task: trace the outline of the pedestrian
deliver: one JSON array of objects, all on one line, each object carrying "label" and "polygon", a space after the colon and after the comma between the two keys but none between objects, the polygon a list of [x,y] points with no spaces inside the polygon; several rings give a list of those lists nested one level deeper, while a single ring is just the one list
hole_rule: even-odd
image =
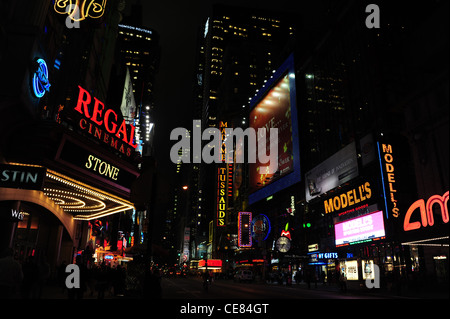
[{"label": "pedestrian", "polygon": [[67,264],[65,260],[63,260],[57,270],[57,278],[58,286],[60,286],[62,290],[63,294],[65,290],[66,289],[65,280],[67,276],[65,272],[65,271]]},{"label": "pedestrian", "polygon": [[126,275],[125,268],[119,265],[118,265],[115,271],[113,288],[114,286],[114,295],[117,296],[124,296],[125,290],[125,281]]},{"label": "pedestrian", "polygon": [[339,279],[340,289],[341,291],[346,292],[347,292],[347,279],[344,273],[345,272],[341,272]]},{"label": "pedestrian", "polygon": [[75,264],[78,266],[79,270],[79,288],[73,287],[69,289],[68,290],[68,298],[71,299],[83,299],[85,290],[86,290],[86,267],[82,261],[82,257],[81,255],[77,255]]},{"label": "pedestrian", "polygon": [[28,257],[22,267],[23,271],[23,279],[21,289],[21,295],[23,299],[30,299],[35,297],[35,291],[37,290],[39,273],[38,265],[36,264],[34,256],[28,256]]},{"label": "pedestrian", "polygon": [[19,298],[20,286],[22,282],[23,278],[22,266],[13,257],[14,252],[12,248],[7,248],[0,257],[0,299],[14,299]]},{"label": "pedestrian", "polygon": [[96,277],[95,275],[96,280],[96,284],[97,296],[98,299],[104,299],[105,295],[105,292],[107,288],[109,283],[108,280],[108,270],[105,264],[102,264],[97,270]]},{"label": "pedestrian", "polygon": [[312,277],[311,270],[309,269],[307,269],[305,273],[305,277],[307,284],[309,290],[311,287],[311,275]]},{"label": "pedestrian", "polygon": [[47,282],[50,277],[50,265],[47,261],[47,259],[45,255],[41,255],[39,259],[38,268],[38,272],[37,285],[35,290],[33,293],[33,299],[39,299],[41,298],[43,293],[44,287],[47,283]]}]

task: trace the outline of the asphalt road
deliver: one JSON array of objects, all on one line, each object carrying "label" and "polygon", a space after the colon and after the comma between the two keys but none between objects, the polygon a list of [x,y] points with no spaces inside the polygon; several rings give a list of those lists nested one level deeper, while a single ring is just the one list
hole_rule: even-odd
[{"label": "asphalt road", "polygon": [[337,287],[333,286],[318,284],[316,289],[313,283],[310,289],[303,283],[298,285],[294,284],[291,286],[284,286],[273,284],[249,283],[240,283],[229,280],[216,280],[209,287],[207,291],[203,288],[202,282],[200,278],[163,278],[161,282],[162,290],[162,297],[165,299],[378,299],[387,297],[374,294],[364,294],[353,292],[341,292]]}]

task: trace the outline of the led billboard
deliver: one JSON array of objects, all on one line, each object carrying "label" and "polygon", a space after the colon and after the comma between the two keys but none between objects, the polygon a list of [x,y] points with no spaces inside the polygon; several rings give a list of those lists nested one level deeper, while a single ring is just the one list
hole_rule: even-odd
[{"label": "led billboard", "polygon": [[372,213],[348,220],[335,224],[335,242],[337,247],[360,243],[385,238],[385,232],[383,216],[383,211],[377,211]]},{"label": "led billboard", "polygon": [[[249,126],[256,131],[262,128],[267,129],[267,134],[261,138],[266,138],[266,143],[261,143],[266,145],[266,154],[270,154],[269,145],[274,142],[270,140],[269,128],[278,128],[278,167],[277,171],[273,173],[261,171],[259,167],[267,165],[261,164],[258,159],[255,163],[249,163],[249,184],[250,188],[249,203],[251,204],[279,191],[301,180],[300,167],[298,126],[296,100],[294,60],[292,54],[272,76],[272,77],[256,95],[250,102],[251,109],[249,119]],[[262,137],[258,135],[258,140]]]}]

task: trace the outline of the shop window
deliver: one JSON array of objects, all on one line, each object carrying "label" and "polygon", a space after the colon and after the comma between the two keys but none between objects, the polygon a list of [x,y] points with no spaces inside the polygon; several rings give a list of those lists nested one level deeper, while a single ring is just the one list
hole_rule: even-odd
[{"label": "shop window", "polygon": [[30,229],[38,229],[39,223],[39,217],[37,216],[31,216]]},{"label": "shop window", "polygon": [[22,229],[26,229],[28,227],[29,215],[30,214],[24,214],[23,216],[23,220],[19,221],[17,225],[17,228]]}]

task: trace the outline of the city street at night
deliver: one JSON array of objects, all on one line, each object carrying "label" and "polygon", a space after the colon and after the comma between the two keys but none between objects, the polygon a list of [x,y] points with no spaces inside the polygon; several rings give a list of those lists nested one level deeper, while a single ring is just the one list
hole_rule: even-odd
[{"label": "city street at night", "polygon": [[232,280],[218,280],[209,286],[207,291],[203,288],[202,281],[197,278],[165,278],[162,280],[163,294],[163,298],[178,299],[258,299],[264,300],[271,299],[381,299],[385,298],[390,299],[399,297],[391,295],[381,295],[365,293],[346,292],[340,291],[338,287],[320,284],[315,287],[314,282],[309,289],[306,283],[296,284],[289,286],[274,284],[240,283],[233,282]]},{"label": "city street at night", "polygon": [[407,300],[412,305],[395,307],[402,319],[407,311],[434,309],[414,301],[419,299],[438,300],[449,299],[449,58],[449,0],[378,0],[184,0],[162,1],[120,0],[1,0],[0,5],[0,60],[3,80],[0,91],[0,300],[55,300],[59,303],[84,299],[110,316],[120,307],[128,314],[147,308],[150,316],[165,308],[165,318],[208,317],[276,318],[294,313],[301,318],[309,311],[329,317],[395,316],[381,301],[398,304]]}]

